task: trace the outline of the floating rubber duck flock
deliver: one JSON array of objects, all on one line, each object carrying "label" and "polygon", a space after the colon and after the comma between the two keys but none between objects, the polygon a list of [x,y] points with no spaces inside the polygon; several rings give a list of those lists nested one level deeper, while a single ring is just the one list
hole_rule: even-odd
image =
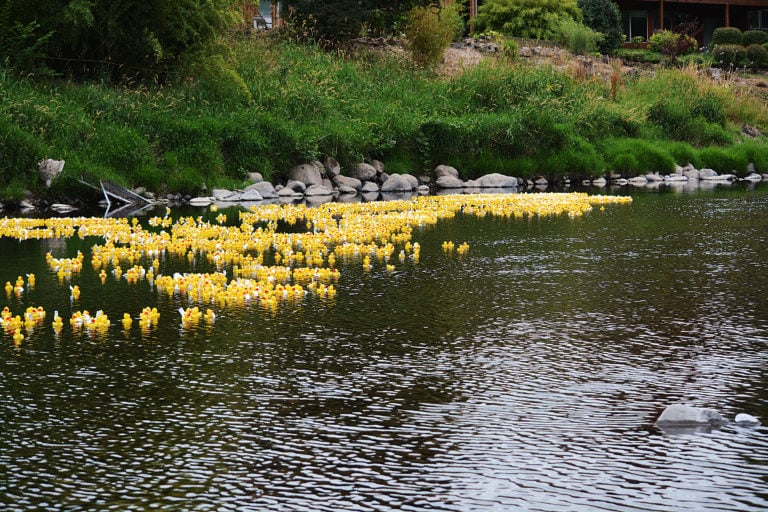
[{"label": "floating rubber duck flock", "polygon": [[[0,236],[22,240],[61,239],[95,237],[104,241],[91,247],[90,266],[103,284],[110,278],[128,287],[147,281],[160,298],[189,304],[178,308],[181,329],[193,329],[202,323],[212,328],[219,310],[242,312],[255,305],[276,312],[282,305],[302,303],[308,295],[333,302],[341,274],[336,264],[358,261],[366,272],[378,270],[394,272],[400,264],[419,262],[421,245],[412,239],[415,228],[434,225],[459,215],[513,219],[553,216],[580,217],[598,206],[601,211],[609,204],[630,204],[632,197],[588,195],[584,193],[498,194],[423,196],[408,200],[351,204],[331,203],[316,207],[301,205],[263,205],[239,212],[238,222],[227,225],[227,216],[221,212],[211,223],[201,216],[173,218],[168,208],[163,217],[151,217],[144,227],[138,219],[90,218],[81,217],[37,219],[0,218]],[[78,304],[98,300],[84,295],[73,280],[81,278],[85,256],[80,250],[74,257],[56,257],[49,251],[45,259],[50,273],[56,276],[60,286],[69,286],[71,303],[58,306],[71,308],[69,324],[73,332],[106,333],[113,327],[106,311],[75,310]],[[30,305],[23,314],[14,315],[7,306],[0,316],[0,326],[17,346],[43,325],[46,315],[42,307]],[[135,319],[144,334],[157,327],[161,317],[157,309],[146,306],[138,313],[115,312],[123,331],[131,331]],[[4,283],[7,297],[22,303],[25,292],[35,287],[35,274]],[[194,268],[198,262],[206,262],[216,270],[208,273],[175,272],[172,263],[185,260]],[[445,241],[442,246],[444,254],[466,256],[470,250],[468,242]],[[57,335],[64,328],[65,322],[55,310],[50,326]],[[278,224],[296,227],[291,234],[278,230]]]}]

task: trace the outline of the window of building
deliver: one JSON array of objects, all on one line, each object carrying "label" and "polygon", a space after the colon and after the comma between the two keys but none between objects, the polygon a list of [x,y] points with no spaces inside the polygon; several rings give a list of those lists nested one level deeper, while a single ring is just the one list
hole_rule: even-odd
[{"label": "window of building", "polygon": [[648,15],[647,11],[625,11],[622,16],[622,23],[624,33],[630,41],[636,37],[648,38]]}]

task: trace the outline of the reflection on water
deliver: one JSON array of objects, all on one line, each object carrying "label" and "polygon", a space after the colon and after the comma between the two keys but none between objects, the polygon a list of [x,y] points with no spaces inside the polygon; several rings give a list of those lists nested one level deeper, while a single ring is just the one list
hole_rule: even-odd
[{"label": "reflection on water", "polygon": [[[222,314],[214,328],[180,332],[172,305],[161,301],[148,288],[117,294],[84,270],[80,287],[114,318],[124,309],[156,305],[167,322],[150,336],[113,330],[103,338],[78,337],[65,330],[59,338],[40,336],[16,350],[6,338],[0,351],[0,468],[0,503],[5,510],[585,510],[762,510],[768,507],[768,428],[735,426],[689,435],[669,435],[652,426],[665,404],[680,402],[715,408],[730,418],[743,411],[768,421],[768,275],[768,192],[757,190],[717,190],[685,195],[638,193],[632,206],[595,211],[585,217],[512,221],[462,218],[413,234],[422,246],[421,262],[390,273],[345,268],[334,305],[310,299],[274,314],[258,309]],[[2,281],[33,270],[38,276],[37,292],[10,304],[16,310],[27,300],[52,310],[69,296],[46,271],[40,244],[2,241]],[[439,248],[442,240],[469,241],[471,249],[466,258],[446,257]],[[78,243],[70,242],[61,251],[76,252]]]}]

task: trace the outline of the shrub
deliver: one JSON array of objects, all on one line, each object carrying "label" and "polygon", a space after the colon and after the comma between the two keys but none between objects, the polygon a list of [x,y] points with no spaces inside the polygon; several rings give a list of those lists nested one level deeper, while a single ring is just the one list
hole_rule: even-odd
[{"label": "shrub", "polygon": [[511,36],[535,39],[551,39],[555,37],[557,23],[564,18],[569,18],[580,21],[582,17],[581,11],[578,7],[576,0],[486,0],[479,8],[477,18],[477,30],[495,30]]},{"label": "shrub", "polygon": [[597,51],[598,44],[605,39],[604,35],[589,28],[581,23],[569,18],[560,19],[556,29],[557,35],[557,41],[574,54],[581,55],[586,55],[591,54]]},{"label": "shrub", "polygon": [[649,39],[649,48],[653,51],[659,52],[671,61],[675,61],[678,56],[688,54],[696,50],[697,43],[695,39],[691,36],[670,31],[666,30],[656,33]]},{"label": "shrub", "polygon": [[768,33],[764,31],[760,30],[748,30],[743,33],[743,38],[742,45],[746,46],[755,45],[753,44],[762,45],[768,43]]},{"label": "shrub", "polygon": [[713,60],[714,64],[722,68],[727,68],[732,66],[739,67],[746,65],[747,59],[746,49],[742,46],[730,44],[723,44],[714,47],[713,53]]},{"label": "shrub", "polygon": [[768,50],[763,46],[759,44],[752,44],[746,48],[746,59],[750,62],[752,67],[756,69],[766,67],[768,64]]},{"label": "shrub", "polygon": [[713,46],[724,45],[736,45],[740,46],[743,45],[743,34],[738,28],[732,27],[719,27],[714,30],[712,42]]},{"label": "shrub", "polygon": [[414,64],[418,67],[429,67],[438,64],[441,60],[445,50],[453,40],[460,36],[463,29],[463,25],[456,6],[452,0],[443,0],[441,9],[433,6],[425,7],[415,7],[408,13],[405,30],[405,47],[410,53]]},{"label": "shrub", "polygon": [[617,5],[613,0],[577,0],[578,7],[582,10],[583,16],[583,21],[586,26],[604,35],[602,40],[598,42],[598,50],[604,54],[613,54],[621,45],[624,40],[624,36],[622,30],[621,15]]}]

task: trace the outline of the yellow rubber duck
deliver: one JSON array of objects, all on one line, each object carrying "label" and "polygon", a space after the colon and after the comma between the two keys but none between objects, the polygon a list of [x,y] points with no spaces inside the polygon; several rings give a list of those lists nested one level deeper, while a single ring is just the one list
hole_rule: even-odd
[{"label": "yellow rubber duck", "polygon": [[24,339],[24,335],[21,332],[21,328],[14,329],[13,342],[18,346]]},{"label": "yellow rubber duck", "polygon": [[129,313],[125,312],[121,321],[123,326],[125,330],[129,330],[130,329],[132,325],[132,321],[133,321]]}]

